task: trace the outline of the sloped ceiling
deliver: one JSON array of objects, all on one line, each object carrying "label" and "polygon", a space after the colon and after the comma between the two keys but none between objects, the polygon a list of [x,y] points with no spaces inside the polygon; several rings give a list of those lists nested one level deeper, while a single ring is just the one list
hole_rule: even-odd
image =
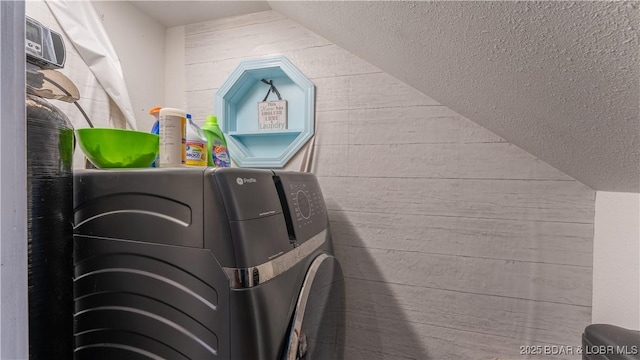
[{"label": "sloped ceiling", "polygon": [[271,7],[398,78],[445,105],[462,114],[594,189],[629,192],[640,192],[640,71],[638,35],[639,15],[637,2],[445,2],[270,2]]},{"label": "sloped ceiling", "polygon": [[596,190],[640,192],[640,71],[638,30],[640,23],[639,2],[566,2],[556,1],[534,2],[493,1],[463,2],[334,1],[322,2],[296,1],[267,1],[270,7],[400,79],[420,91],[485,127],[546,162]]}]

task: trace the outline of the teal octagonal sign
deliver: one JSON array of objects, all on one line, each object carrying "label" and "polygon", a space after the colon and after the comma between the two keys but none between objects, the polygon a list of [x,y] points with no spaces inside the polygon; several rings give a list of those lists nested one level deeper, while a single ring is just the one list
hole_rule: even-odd
[{"label": "teal octagonal sign", "polygon": [[[315,87],[285,56],[277,56],[242,61],[228,77],[216,93],[215,106],[219,124],[226,137],[232,160],[240,167],[282,168],[295,155],[314,134]],[[270,87],[261,80],[271,81],[283,99],[287,101],[287,129],[273,130],[260,130],[258,120],[258,103],[262,102]],[[275,93],[270,95],[269,100],[277,100]]]}]

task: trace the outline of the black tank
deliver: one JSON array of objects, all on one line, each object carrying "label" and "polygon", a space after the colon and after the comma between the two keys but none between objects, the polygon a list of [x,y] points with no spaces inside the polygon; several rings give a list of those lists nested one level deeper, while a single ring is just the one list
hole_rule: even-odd
[{"label": "black tank", "polygon": [[30,359],[73,359],[73,259],[72,255],[73,235],[72,215],[73,187],[72,165],[74,142],[73,129],[67,117],[58,109],[42,98],[28,94],[26,98],[27,126],[27,180],[28,202],[27,206],[28,226],[28,283],[29,349]]}]

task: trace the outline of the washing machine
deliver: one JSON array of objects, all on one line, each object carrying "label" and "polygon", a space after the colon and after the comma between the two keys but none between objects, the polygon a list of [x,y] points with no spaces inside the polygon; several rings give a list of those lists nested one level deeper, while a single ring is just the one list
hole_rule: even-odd
[{"label": "washing machine", "polygon": [[313,174],[255,169],[174,168],[168,169],[96,170],[77,171],[74,175],[74,359],[220,359],[247,360],[342,359],[344,348],[344,280],[340,265],[334,256],[326,208],[318,181]]}]

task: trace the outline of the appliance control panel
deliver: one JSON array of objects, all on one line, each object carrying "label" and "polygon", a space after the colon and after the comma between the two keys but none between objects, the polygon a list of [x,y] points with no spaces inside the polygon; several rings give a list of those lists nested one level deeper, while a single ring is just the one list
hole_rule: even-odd
[{"label": "appliance control panel", "polygon": [[323,197],[315,175],[304,173],[282,172],[276,172],[278,180],[280,183],[280,196],[284,198],[286,203],[282,207],[288,209],[288,214],[284,214],[288,217],[289,225],[290,239],[300,243],[315,235],[327,227],[328,223],[327,212]]},{"label": "appliance control panel", "polygon": [[299,181],[301,182],[292,182],[288,184],[288,197],[292,200],[294,212],[292,216],[297,224],[297,228],[309,226],[315,221],[323,221],[326,211],[324,207],[324,203],[319,189],[314,182]]},{"label": "appliance control panel", "polygon": [[26,17],[25,28],[25,48],[27,61],[38,66],[45,69],[50,69],[63,68],[65,63],[66,53],[63,39],[61,35],[38,22],[30,17]]}]

